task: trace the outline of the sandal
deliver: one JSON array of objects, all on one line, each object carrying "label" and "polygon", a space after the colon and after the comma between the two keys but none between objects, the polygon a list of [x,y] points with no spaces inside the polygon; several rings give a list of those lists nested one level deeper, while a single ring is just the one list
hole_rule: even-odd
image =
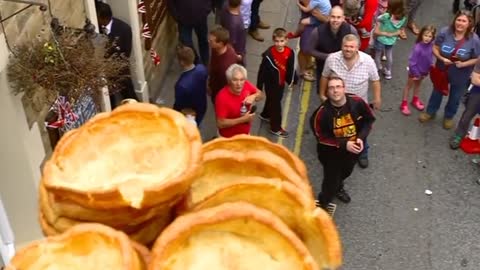
[{"label": "sandal", "polygon": [[304,73],[303,75],[302,73],[302,77],[305,81],[309,81],[312,82],[316,80],[314,76],[310,73]]},{"label": "sandal", "polygon": [[420,29],[418,27],[415,22],[412,22],[410,23],[406,26],[410,29],[413,34],[418,35],[420,33]]}]

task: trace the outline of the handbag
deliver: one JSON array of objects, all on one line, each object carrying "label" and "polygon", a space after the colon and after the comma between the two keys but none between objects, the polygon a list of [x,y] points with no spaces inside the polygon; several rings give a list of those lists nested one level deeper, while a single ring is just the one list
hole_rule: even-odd
[{"label": "handbag", "polygon": [[448,73],[447,74],[448,67],[444,68],[446,69],[441,69],[435,65],[431,67],[430,72],[430,78],[434,87],[434,91],[435,90],[439,92],[444,96],[448,96],[449,92],[449,88]]},{"label": "handbag", "polygon": [[[435,65],[431,67],[430,74],[430,78],[434,87],[434,89],[442,94],[442,95],[447,96],[449,95],[449,90],[448,71],[448,67],[447,65],[444,69],[440,68],[436,65]],[[457,52],[464,43],[465,42],[465,38],[464,38],[458,42],[451,54],[453,56],[455,56]]]}]

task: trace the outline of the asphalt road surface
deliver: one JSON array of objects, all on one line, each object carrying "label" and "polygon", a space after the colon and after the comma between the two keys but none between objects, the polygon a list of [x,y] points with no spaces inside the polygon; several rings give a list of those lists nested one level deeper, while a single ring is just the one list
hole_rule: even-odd
[{"label": "asphalt road surface", "polygon": [[[394,49],[393,79],[389,81],[382,80],[383,109],[377,113],[377,120],[369,139],[370,147],[370,167],[364,170],[357,166],[352,176],[346,181],[346,188],[352,197],[352,202],[347,205],[337,201],[337,208],[334,218],[341,236],[344,253],[344,265],[342,269],[382,269],[386,270],[421,269],[449,270],[458,269],[480,269],[480,186],[475,182],[480,176],[480,169],[471,162],[472,156],[448,148],[448,139],[452,132],[442,129],[441,116],[427,124],[420,124],[417,119],[418,113],[413,108],[411,116],[405,117],[399,111],[402,90],[406,82],[406,69],[409,53],[414,41],[414,37],[410,32],[408,40],[399,42]],[[306,99],[309,103],[304,129],[297,128],[302,133],[288,146],[298,150],[300,144],[300,155],[307,165],[312,183],[318,192],[322,178],[321,168],[317,159],[315,149],[316,143],[308,125],[308,118],[318,104],[318,97],[315,91],[311,90],[308,98],[300,96],[299,108]],[[452,22],[451,0],[425,0],[418,13],[418,25],[432,23],[439,28]],[[431,84],[427,79],[422,86],[421,96],[425,103],[431,92]],[[427,189],[433,191],[431,196],[424,194]],[[456,119],[464,109],[462,104]],[[297,141],[301,136],[301,144]]]}]

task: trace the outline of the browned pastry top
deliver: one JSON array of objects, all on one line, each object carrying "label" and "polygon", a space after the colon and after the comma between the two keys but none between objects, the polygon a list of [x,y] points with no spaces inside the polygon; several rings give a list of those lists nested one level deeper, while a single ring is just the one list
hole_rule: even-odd
[{"label": "browned pastry top", "polygon": [[137,208],[166,201],[185,191],[198,170],[201,159],[201,139],[197,128],[186,120],[182,114],[170,109],[144,103],[133,103],[120,106],[110,113],[100,113],[81,127],[64,135],[58,144],[50,160],[46,163],[42,180],[49,191],[63,195],[81,204],[94,207],[107,208],[130,206]]},{"label": "browned pastry top", "polygon": [[152,250],[152,258],[148,270],[202,270],[206,269],[227,270],[233,269],[252,270],[260,269],[279,270],[293,269],[300,270],[313,270],[319,268],[301,240],[277,217],[269,211],[244,202],[236,202],[234,203],[227,203],[214,207],[205,209],[178,217],[158,238]]},{"label": "browned pastry top", "polygon": [[111,269],[126,270],[142,270],[143,263],[139,254],[145,252],[140,250],[136,247],[139,253],[135,249],[132,245],[127,235],[103,225],[91,223],[75,226],[63,234],[46,238],[32,243],[17,252],[6,269],[11,270],[27,269],[32,270],[56,269],[83,270]]}]

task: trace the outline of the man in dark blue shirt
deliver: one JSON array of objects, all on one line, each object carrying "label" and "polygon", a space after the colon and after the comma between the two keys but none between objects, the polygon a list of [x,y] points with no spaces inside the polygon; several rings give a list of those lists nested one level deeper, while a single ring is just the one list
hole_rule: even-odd
[{"label": "man in dark blue shirt", "polygon": [[189,114],[193,111],[195,115],[195,120],[199,126],[205,114],[207,107],[207,95],[206,91],[208,74],[206,67],[201,64],[194,65],[195,54],[191,48],[187,47],[179,47],[177,50],[177,58],[183,71],[175,85],[175,100],[173,108],[178,111]]}]

